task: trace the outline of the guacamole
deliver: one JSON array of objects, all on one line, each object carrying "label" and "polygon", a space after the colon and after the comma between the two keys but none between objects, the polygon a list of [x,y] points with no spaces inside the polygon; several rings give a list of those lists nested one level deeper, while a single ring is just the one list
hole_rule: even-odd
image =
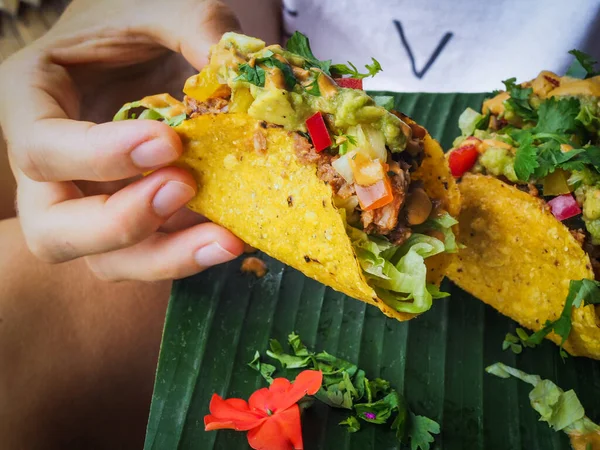
[{"label": "guacamole", "polygon": [[[591,241],[595,244],[600,243],[600,75],[590,73],[583,79],[567,76],[561,77],[549,71],[542,71],[534,80],[520,84],[511,79],[505,81],[506,91],[500,92],[484,102],[481,113],[469,108],[460,116],[459,123],[462,135],[455,140],[448,157],[453,174],[459,178],[466,171],[486,174],[516,184],[529,186],[532,195],[541,195],[552,206],[552,199],[558,196],[570,196],[571,202],[576,201],[577,206],[570,209],[570,214],[581,211],[581,220],[574,222],[585,226]],[[561,213],[557,213],[561,220],[566,220]]]},{"label": "guacamole", "polygon": [[340,87],[328,73],[327,65],[298,54],[285,50],[279,45],[268,46],[261,40],[230,32],[225,34],[219,43],[212,48],[211,61],[208,70],[213,72],[219,83],[230,86],[232,98],[232,107],[237,112],[247,112],[252,118],[283,126],[286,130],[306,132],[306,120],[318,111],[329,116],[328,125],[336,135],[345,135],[349,128],[359,125],[368,125],[382,134],[386,146],[393,152],[403,152],[411,135],[411,128],[394,114],[379,105],[363,90]]}]

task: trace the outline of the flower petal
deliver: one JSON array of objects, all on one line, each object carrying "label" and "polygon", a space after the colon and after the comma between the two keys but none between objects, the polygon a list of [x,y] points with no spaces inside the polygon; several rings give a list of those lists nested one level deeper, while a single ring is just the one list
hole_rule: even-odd
[{"label": "flower petal", "polygon": [[267,420],[275,420],[278,424],[283,436],[286,436],[294,450],[303,450],[303,444],[300,409],[297,403],[293,405],[293,406],[274,415],[273,418]]},{"label": "flower petal", "polygon": [[270,417],[265,420],[262,425],[253,429],[248,432],[247,437],[250,447],[256,450],[303,450],[302,434],[301,430],[300,413],[298,405],[293,406]]},{"label": "flower petal", "polygon": [[273,411],[273,409],[270,405],[271,399],[271,394],[268,388],[263,388],[254,392],[250,397],[248,401],[249,407],[251,411],[255,412],[259,411],[267,415],[267,408]]},{"label": "flower petal", "polygon": [[208,431],[219,429],[234,429],[240,431],[245,431],[254,428],[260,424],[266,415],[251,412],[246,402],[241,399],[233,399],[223,400],[218,394],[213,394],[209,407],[211,414],[204,416],[205,430]]},{"label": "flower petal", "polygon": [[[322,371],[306,370],[298,375],[289,389],[285,392],[281,392],[277,391],[269,401],[272,406],[271,410],[275,412],[277,411],[284,410],[296,403],[306,395],[313,395],[318,391],[322,383]],[[272,384],[275,384],[276,379]]]}]

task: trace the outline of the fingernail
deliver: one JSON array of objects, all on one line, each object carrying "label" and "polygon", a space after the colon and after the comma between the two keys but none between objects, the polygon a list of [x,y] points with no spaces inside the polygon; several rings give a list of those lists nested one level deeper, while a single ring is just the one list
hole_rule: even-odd
[{"label": "fingernail", "polygon": [[165,218],[169,217],[182,207],[195,196],[195,191],[191,186],[177,181],[169,181],[157,191],[152,202],[153,209],[158,216]]},{"label": "fingernail", "polygon": [[236,258],[236,256],[225,249],[217,242],[213,242],[195,251],[194,258],[200,267],[204,268],[226,262]]},{"label": "fingernail", "polygon": [[170,143],[163,139],[157,138],[145,142],[136,147],[131,153],[130,156],[133,162],[137,167],[147,169],[167,164],[176,160],[179,155],[175,148]]}]

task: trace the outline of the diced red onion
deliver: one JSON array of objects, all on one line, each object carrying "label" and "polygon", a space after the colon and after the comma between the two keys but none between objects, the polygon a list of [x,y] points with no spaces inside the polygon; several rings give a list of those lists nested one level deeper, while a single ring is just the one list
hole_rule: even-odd
[{"label": "diced red onion", "polygon": [[560,221],[562,221],[580,214],[583,213],[577,202],[575,198],[570,194],[564,194],[559,196],[558,196],[548,202],[548,204],[551,208],[552,214]]}]

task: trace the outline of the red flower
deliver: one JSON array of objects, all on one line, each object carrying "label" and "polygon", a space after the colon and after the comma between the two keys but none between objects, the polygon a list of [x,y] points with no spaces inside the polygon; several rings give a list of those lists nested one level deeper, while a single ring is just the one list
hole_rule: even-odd
[{"label": "red flower", "polygon": [[276,378],[269,388],[262,388],[251,395],[248,401],[235,398],[225,400],[214,393],[210,403],[210,415],[205,416],[204,421],[206,431],[221,429],[233,429],[239,431],[248,431],[247,438],[251,447],[256,450],[303,450],[302,432],[300,418],[300,411],[297,402],[306,395],[313,395],[318,391],[322,383],[322,371],[305,370],[298,375],[293,383],[284,378]]}]

